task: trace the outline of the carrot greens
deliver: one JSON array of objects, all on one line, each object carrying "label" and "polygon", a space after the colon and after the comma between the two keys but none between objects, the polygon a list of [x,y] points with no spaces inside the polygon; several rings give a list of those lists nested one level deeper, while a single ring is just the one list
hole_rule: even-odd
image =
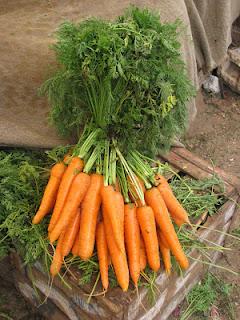
[{"label": "carrot greens", "polygon": [[187,77],[185,67],[181,58],[179,38],[180,22],[170,23],[161,23],[159,16],[146,9],[142,10],[135,7],[130,7],[125,14],[112,22],[93,18],[79,23],[65,22],[57,32],[57,41],[53,47],[60,67],[56,74],[43,85],[41,91],[47,95],[52,106],[50,117],[51,121],[58,129],[61,134],[68,135],[83,128],[86,124],[93,128],[98,128],[102,130],[104,139],[117,139],[120,150],[125,154],[129,150],[137,150],[150,155],[154,155],[161,150],[168,150],[174,137],[184,131],[187,120],[187,112],[186,103],[193,96],[194,90]]}]

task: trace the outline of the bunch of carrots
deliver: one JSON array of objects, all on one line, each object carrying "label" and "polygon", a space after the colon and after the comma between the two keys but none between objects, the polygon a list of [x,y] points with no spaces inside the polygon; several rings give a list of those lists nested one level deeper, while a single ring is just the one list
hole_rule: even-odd
[{"label": "bunch of carrots", "polygon": [[[79,256],[83,261],[91,258],[96,246],[102,285],[106,291],[109,285],[108,272],[111,263],[113,266],[118,283],[123,291],[127,291],[129,284],[129,273],[135,286],[137,286],[140,274],[148,264],[151,269],[156,272],[160,269],[160,253],[167,274],[171,274],[171,253],[176,259],[182,269],[188,269],[189,263],[176,234],[172,220],[179,226],[189,222],[187,213],[175,197],[166,179],[143,164],[154,177],[149,184],[142,170],[131,170],[127,163],[122,157],[118,150],[116,150],[114,159],[121,162],[127,173],[122,175],[121,170],[114,170],[113,162],[106,164],[105,157],[103,167],[107,170],[99,170],[99,166],[93,167],[75,153],[65,156],[62,162],[57,163],[51,168],[50,177],[39,208],[33,219],[33,224],[38,224],[47,214],[52,213],[48,229],[48,236],[51,244],[57,242],[50,270],[52,277],[60,272],[65,257],[71,253],[75,256]],[[108,175],[110,171],[114,173],[111,179]],[[113,159],[112,152],[109,159]]]}]

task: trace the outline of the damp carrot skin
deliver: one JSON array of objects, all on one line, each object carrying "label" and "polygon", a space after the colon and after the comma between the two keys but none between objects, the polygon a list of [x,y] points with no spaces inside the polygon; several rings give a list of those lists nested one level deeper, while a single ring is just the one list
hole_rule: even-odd
[{"label": "damp carrot skin", "polygon": [[124,213],[124,199],[120,191],[115,191],[116,207],[118,211],[118,215],[120,224],[121,237],[122,241],[122,250],[125,251],[124,236],[124,218],[125,220]]},{"label": "damp carrot skin", "polygon": [[140,233],[140,271],[142,271],[146,268],[147,262],[146,250],[145,247],[143,239]]},{"label": "damp carrot skin", "polygon": [[64,238],[62,248],[62,254],[64,257],[68,255],[70,252],[74,244],[74,242],[79,231],[80,219],[80,208],[77,208],[76,212],[71,219],[67,228],[64,234]]},{"label": "damp carrot skin", "polygon": [[101,277],[101,281],[104,289],[107,290],[109,285],[108,273],[109,261],[109,254],[108,250],[107,243],[104,226],[103,222],[99,222],[97,226],[96,233],[96,242],[97,252],[99,263],[100,273]]},{"label": "damp carrot skin", "polygon": [[73,157],[71,161],[64,173],[59,187],[57,196],[56,201],[51,219],[49,225],[48,229],[49,233],[52,231],[58,221],[62,211],[69,191],[72,183],[76,175],[83,170],[84,163],[83,162],[79,157]]},{"label": "damp carrot skin", "polygon": [[160,251],[162,258],[166,273],[169,275],[171,274],[171,257],[170,250],[168,246],[165,246],[165,241],[164,237],[163,237],[161,232],[159,230],[158,235],[159,245]]},{"label": "damp carrot skin", "polygon": [[160,239],[162,244],[167,248],[169,249],[169,246],[162,232],[158,229],[157,231],[158,235],[158,239]]},{"label": "damp carrot skin", "polygon": [[92,174],[90,177],[90,185],[85,196],[81,206],[81,216],[79,238],[79,256],[84,260],[88,260],[92,256],[94,248],[95,240],[96,229],[98,214],[100,209],[101,201],[101,196],[100,192],[103,185],[103,176],[99,174]]},{"label": "damp carrot skin", "polygon": [[36,214],[33,219],[32,224],[37,224],[41,222],[41,221],[53,208],[56,200],[57,194],[61,180],[66,168],[64,164],[64,163],[61,162],[56,164],[52,167],[50,174],[50,177],[44,192],[43,198],[42,198],[40,206]]},{"label": "damp carrot skin", "polygon": [[177,225],[180,226],[185,223],[190,223],[187,212],[185,210],[176,198],[173,193],[168,187],[163,185],[159,185],[158,188],[159,191],[164,200],[166,205],[168,209],[170,214]]},{"label": "damp carrot skin", "polygon": [[164,201],[160,193],[156,187],[153,187],[145,192],[145,198],[146,202],[153,210],[155,217],[156,221],[168,244],[171,251],[177,260],[179,264],[183,269],[187,269],[189,265],[188,260],[181,246],[174,228],[169,214]]},{"label": "damp carrot skin", "polygon": [[107,245],[116,276],[118,283],[124,292],[128,290],[129,282],[129,272],[126,253],[119,249],[119,248],[116,243],[111,224],[109,217],[106,211],[104,205],[103,208],[103,212],[104,226],[107,243]]},{"label": "damp carrot skin", "polygon": [[128,259],[130,275],[135,285],[137,286],[138,281],[140,274],[140,230],[137,218],[136,206],[133,204],[126,204],[124,207],[124,229],[126,248]]},{"label": "damp carrot skin", "polygon": [[153,209],[149,206],[143,206],[138,208],[137,209],[137,217],[141,231],[145,246],[147,256],[147,260],[149,265],[152,270],[157,271],[159,270],[160,266],[159,248],[158,243],[158,239],[157,235],[155,219]]},{"label": "damp carrot skin", "polygon": [[112,186],[104,186],[101,188],[101,192],[102,204],[104,206],[105,216],[106,214],[109,218],[110,223],[112,228],[113,236],[115,240],[117,247],[124,252],[125,251],[124,246],[124,240],[122,234],[122,229],[121,225],[122,225],[121,219],[119,219],[119,209],[117,203],[117,201],[115,191]]},{"label": "damp carrot skin", "polygon": [[71,252],[73,255],[74,256],[79,256],[78,249],[79,251],[79,230],[75,238],[73,246],[71,250]]},{"label": "damp carrot skin", "polygon": [[64,239],[64,233],[62,233],[59,238],[53,258],[50,268],[50,273],[53,277],[57,275],[60,272],[63,262],[62,247]]},{"label": "damp carrot skin", "polygon": [[90,184],[90,176],[87,174],[82,172],[78,174],[77,174],[74,179],[71,186],[67,197],[65,203],[62,213],[59,219],[54,228],[50,234],[49,238],[51,243],[53,243],[67,227],[72,218],[76,212],[77,209],[80,205],[84,197],[85,196]]}]

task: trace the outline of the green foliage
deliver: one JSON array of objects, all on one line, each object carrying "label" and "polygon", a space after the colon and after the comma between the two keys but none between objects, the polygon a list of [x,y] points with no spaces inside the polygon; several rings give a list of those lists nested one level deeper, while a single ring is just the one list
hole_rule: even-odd
[{"label": "green foliage", "polygon": [[40,201],[47,176],[41,168],[47,160],[44,154],[39,152],[16,151],[8,152],[0,151],[0,192],[1,196],[0,201],[0,258],[8,253],[11,248],[15,247],[23,256],[25,263],[31,263],[41,256],[47,245],[43,237],[46,232],[46,227],[45,223],[35,226],[31,224],[32,217],[35,213]]},{"label": "green foliage", "polygon": [[221,205],[224,201],[224,197],[217,194],[214,190],[215,187],[219,187],[222,188],[222,182],[217,176],[213,176],[212,178],[200,180],[195,180],[188,177],[184,177],[180,179],[178,177],[174,177],[171,181],[171,187],[178,200],[180,201],[188,213],[190,217],[196,218],[206,212],[210,215],[212,215],[217,212],[217,207]]},{"label": "green foliage", "polygon": [[96,19],[90,19],[77,24],[66,22],[60,27],[57,33],[57,42],[54,47],[60,67],[56,74],[44,84],[41,91],[47,95],[52,106],[50,117],[51,121],[58,129],[61,134],[66,135],[81,130],[86,124],[103,129],[103,139],[117,139],[121,152],[135,149],[149,155],[153,155],[160,150],[168,149],[174,136],[178,135],[184,130],[187,119],[186,103],[192,96],[194,91],[186,75],[185,67],[181,58],[179,41],[178,41],[180,22],[161,24],[159,16],[146,9],[142,10],[131,6],[123,15],[113,22]]},{"label": "green foliage", "polygon": [[200,283],[195,286],[186,297],[188,303],[188,307],[183,313],[180,318],[180,320],[184,320],[191,319],[194,314],[205,315],[206,312],[209,312],[210,308],[216,301],[220,296],[229,303],[229,295],[233,287],[226,283],[212,274],[208,273],[205,279]]}]

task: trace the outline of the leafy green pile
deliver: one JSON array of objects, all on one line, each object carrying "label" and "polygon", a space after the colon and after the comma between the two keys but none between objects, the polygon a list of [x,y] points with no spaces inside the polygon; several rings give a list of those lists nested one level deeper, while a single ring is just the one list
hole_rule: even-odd
[{"label": "leafy green pile", "polygon": [[64,23],[57,32],[57,42],[54,46],[59,67],[55,75],[44,84],[41,91],[48,96],[52,108],[50,118],[61,134],[66,135],[81,131],[86,125],[94,131],[97,127],[102,130],[102,140],[117,139],[119,150],[125,154],[130,150],[136,150],[153,157],[159,150],[168,150],[173,138],[183,132],[187,121],[186,103],[193,96],[194,90],[187,77],[184,64],[181,58],[179,41],[178,41],[180,22],[161,24],[159,15],[153,13],[146,9],[142,10],[131,6],[123,15],[113,22],[96,19],[90,19],[77,24],[69,22]]},{"label": "leafy green pile", "polygon": [[231,301],[229,297],[232,289],[232,286],[224,282],[211,273],[208,273],[205,279],[194,287],[187,296],[188,307],[185,309],[180,318],[180,320],[185,320],[192,319],[192,316],[195,315],[204,316],[206,319],[206,313],[210,311],[211,306],[213,306],[218,298],[222,297],[225,303],[229,313],[230,319],[235,319],[233,310],[231,305]]},{"label": "leafy green pile", "polygon": [[205,212],[212,216],[216,212],[218,207],[224,202],[224,197],[220,194],[216,193],[213,187],[218,187],[223,188],[222,182],[219,177],[215,176],[208,179],[198,180],[194,180],[186,176],[180,179],[175,176],[171,182],[171,187],[174,193],[180,202],[184,207],[189,214],[189,218],[197,218],[201,216]]},{"label": "leafy green pile", "polygon": [[0,203],[0,258],[7,254],[11,248],[16,248],[23,256],[25,263],[32,263],[42,255],[47,246],[47,242],[44,237],[46,234],[46,223],[39,225],[32,225],[31,220],[40,202],[46,180],[48,176],[48,170],[45,172],[43,168],[47,162],[46,157],[43,153],[37,152],[28,152],[18,151],[10,152],[0,151]]}]

